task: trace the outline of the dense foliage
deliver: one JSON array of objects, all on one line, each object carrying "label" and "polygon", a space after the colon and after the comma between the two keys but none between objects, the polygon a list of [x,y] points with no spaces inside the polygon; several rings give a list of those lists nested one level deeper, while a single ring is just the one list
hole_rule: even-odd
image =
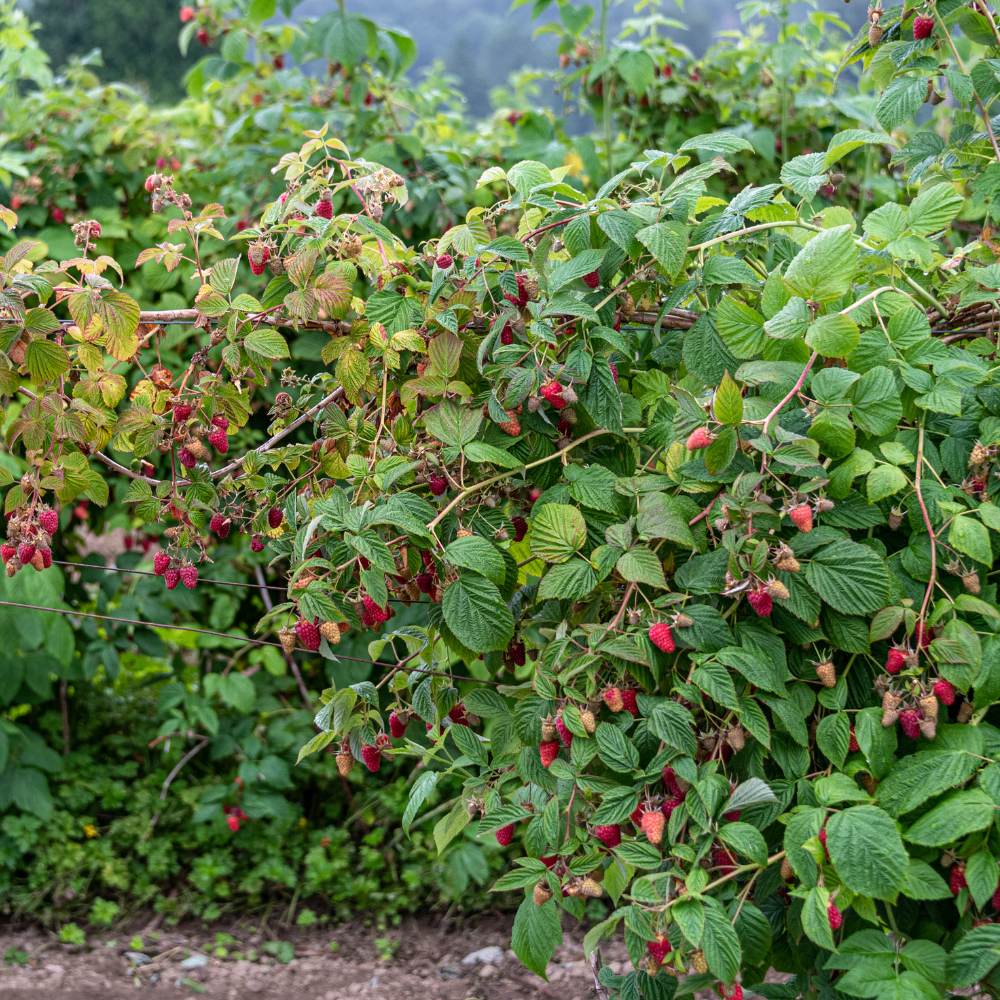
[{"label": "dense foliage", "polygon": [[[128,843],[117,886],[138,863],[173,877],[198,850],[189,878],[202,897],[192,905],[216,916],[235,890],[256,902],[282,882],[342,913],[362,906],[394,912],[415,899],[429,844],[448,859],[452,898],[488,878],[497,847],[517,843],[515,863],[492,887],[515,896],[514,951],[542,975],[561,936],[561,910],[590,922],[587,951],[621,925],[636,972],[599,977],[619,995],[671,998],[710,985],[731,999],[744,988],[780,1000],[831,988],[847,997],[938,996],[977,983],[992,992],[1000,894],[1000,604],[989,580],[1000,535],[995,308],[1000,281],[990,218],[1000,189],[1000,152],[991,113],[1000,48],[996,15],[950,1],[874,9],[835,62],[819,14],[804,26],[788,19],[789,3],[755,3],[749,13],[778,18],[777,42],[759,36],[714,52],[704,70],[710,96],[673,82],[677,52],[648,29],[640,44],[606,39],[600,11],[563,3],[559,82],[601,116],[597,140],[571,141],[549,124],[548,156],[531,157],[510,142],[531,141],[525,118],[499,116],[492,134],[449,136],[425,127],[432,103],[402,120],[406,39],[340,10],[285,37],[265,24],[273,5],[206,5],[183,15],[185,36],[223,39],[192,73],[197,99],[172,116],[178,139],[205,107],[233,146],[191,147],[199,176],[168,163],[165,132],[113,131],[138,153],[113,153],[117,214],[89,212],[89,190],[75,189],[58,143],[81,140],[58,121],[131,114],[112,89],[99,103],[83,96],[84,68],[75,83],[24,95],[9,113],[37,123],[33,148],[8,153],[7,170],[32,162],[66,183],[64,220],[46,219],[45,181],[15,180],[0,213],[9,229],[54,223],[52,239],[15,239],[1,260],[6,515],[3,611],[12,637],[0,677],[3,824],[9,898],[51,916],[73,905],[61,884],[86,894],[104,842]],[[403,817],[383,857],[403,855],[413,896],[388,906],[373,885],[333,892],[327,882],[353,849],[341,789],[376,789],[383,761],[393,764],[380,830]],[[72,709],[88,715],[76,739],[97,741],[100,693],[87,685],[116,683],[150,748],[100,774],[94,745],[62,762],[42,736],[70,750]],[[113,572],[62,558],[81,551],[74,524],[128,526],[133,547]],[[274,65],[283,51],[298,65],[320,53],[349,81],[349,110],[312,111],[328,83]],[[872,95],[853,104],[833,83],[838,70]],[[811,99],[775,73],[794,58]],[[41,825],[62,823],[74,850],[61,853]],[[740,129],[710,103],[742,100]],[[55,227],[66,222],[73,246],[53,254]],[[159,770],[135,782],[150,752],[165,754]],[[268,86],[270,119],[246,109]],[[763,983],[768,968],[795,973],[788,985]],[[478,177],[473,190],[451,190],[445,178]],[[44,772],[66,774],[54,804]]]}]

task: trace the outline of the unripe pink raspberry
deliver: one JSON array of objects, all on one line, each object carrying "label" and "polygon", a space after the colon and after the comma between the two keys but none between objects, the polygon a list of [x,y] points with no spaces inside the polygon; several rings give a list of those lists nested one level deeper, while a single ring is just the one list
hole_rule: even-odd
[{"label": "unripe pink raspberry", "polygon": [[315,214],[323,219],[330,220],[333,216],[333,206],[331,200],[321,200],[315,205]]},{"label": "unripe pink raspberry", "polygon": [[37,547],[31,543],[21,543],[18,548],[18,558],[22,565],[28,565],[34,556]]},{"label": "unripe pink raspberry", "polygon": [[702,449],[708,447],[714,439],[705,428],[697,428],[688,438],[686,444],[687,450],[692,451]]},{"label": "unripe pink raspberry", "polygon": [[58,529],[59,525],[59,519],[57,513],[50,508],[45,508],[40,511],[38,515],[39,526],[45,531],[51,534],[55,533]]},{"label": "unripe pink raspberry", "polygon": [[761,590],[751,591],[747,594],[748,601],[756,613],[762,617],[767,617],[771,615],[773,603],[770,595],[766,590],[762,589]]},{"label": "unripe pink raspberry", "polygon": [[197,463],[197,460],[193,453],[187,448],[183,448],[178,451],[178,459],[180,463],[185,469],[193,469]]},{"label": "unripe pink raspberry", "polygon": [[4,543],[0,547],[0,559],[5,564],[11,560],[17,553],[17,547]]},{"label": "unripe pink raspberry", "polygon": [[573,734],[567,729],[560,713],[555,719],[555,726],[562,742],[567,748],[570,748],[573,740]]},{"label": "unripe pink raspberry", "polygon": [[828,917],[831,929],[831,930],[835,931],[839,929],[842,923],[842,915],[837,906],[831,901],[828,906]]}]

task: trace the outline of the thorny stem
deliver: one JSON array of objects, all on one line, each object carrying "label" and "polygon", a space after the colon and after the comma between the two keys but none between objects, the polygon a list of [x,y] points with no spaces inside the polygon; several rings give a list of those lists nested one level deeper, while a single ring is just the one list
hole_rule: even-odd
[{"label": "thorny stem", "polygon": [[921,510],[931,541],[931,563],[930,576],[921,607],[919,618],[923,620],[934,586],[936,575],[936,541],[934,532],[921,491],[922,468],[924,461],[924,426],[922,421],[918,430],[918,450],[915,480],[915,490]]}]

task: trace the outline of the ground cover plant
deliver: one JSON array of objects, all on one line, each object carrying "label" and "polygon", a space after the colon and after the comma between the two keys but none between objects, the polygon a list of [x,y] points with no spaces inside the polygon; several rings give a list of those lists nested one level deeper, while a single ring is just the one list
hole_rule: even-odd
[{"label": "ground cover plant", "polygon": [[[275,157],[236,227],[226,205],[164,165],[151,169],[124,208],[146,239],[127,272],[96,217],[72,217],[69,254],[15,235],[1,262],[6,412],[4,608],[19,650],[5,659],[2,795],[9,904],[56,919],[97,878],[116,888],[146,864],[139,902],[214,918],[239,900],[278,899],[268,882],[320,900],[338,916],[365,909],[391,915],[412,905],[427,869],[453,901],[485,884],[516,912],[512,949],[541,976],[561,937],[562,911],[588,923],[587,951],[621,927],[635,972],[594,971],[610,995],[668,997],[710,986],[730,1000],[746,989],[777,1000],[828,988],[850,997],[935,996],[977,984],[994,991],[1000,883],[994,813],[1000,802],[1000,607],[992,577],[999,527],[1000,397],[995,379],[998,266],[992,223],[1000,166],[993,111],[1000,30],[988,5],[939,2],[872,10],[831,73],[819,57],[810,71],[828,90],[806,149],[789,149],[791,104],[754,68],[776,128],[686,130],[646,149],[606,140],[584,178],[586,146],[561,144],[559,164],[521,156],[481,165],[463,215],[415,240],[407,166],[359,154],[334,122],[311,123]],[[623,82],[648,107],[660,84],[645,71],[659,40],[611,46],[589,6],[560,7],[566,56],[593,59],[608,130],[630,116],[607,98]],[[224,32],[223,53],[192,71],[254,86],[261,67],[243,61],[263,8],[206,7],[182,15],[187,33]],[[102,737],[123,758],[112,775],[71,750],[70,713],[90,713],[83,741],[101,727],[92,678],[108,685],[140,739]],[[115,573],[70,559],[96,507],[133,532]],[[341,11],[303,37],[301,45],[356,46],[355,62],[384,59],[376,28]],[[360,811],[371,864],[391,871],[331,892]],[[752,5],[781,25],[772,60],[817,43],[821,16],[801,28],[781,3]],[[833,114],[835,73],[857,72],[871,115],[844,129]],[[188,307],[144,309],[130,287],[174,287],[176,274],[194,289]],[[156,754],[163,758],[104,836],[82,811],[120,811],[123,787]],[[192,850],[196,901],[166,898],[156,880],[185,869]],[[69,770],[56,803],[44,775]],[[764,984],[769,967],[795,974],[789,985]],[[383,765],[393,794],[376,810]],[[16,235],[18,211],[4,202],[2,220]],[[407,887],[404,898],[386,899],[387,878]]]}]

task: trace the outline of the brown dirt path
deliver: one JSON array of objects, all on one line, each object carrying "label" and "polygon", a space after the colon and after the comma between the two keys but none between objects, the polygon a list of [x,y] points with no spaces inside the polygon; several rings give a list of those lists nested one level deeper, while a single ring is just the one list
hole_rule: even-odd
[{"label": "brown dirt path", "polygon": [[[566,929],[563,944],[548,967],[548,985],[519,963],[509,948],[511,919],[488,917],[474,927],[442,929],[431,919],[412,919],[382,932],[355,924],[327,930],[304,932],[288,929],[273,937],[294,944],[295,957],[285,965],[264,952],[265,941],[249,924],[202,927],[196,924],[161,930],[157,936],[145,935],[142,954],[152,961],[137,967],[126,955],[133,930],[90,937],[86,947],[66,946],[39,928],[0,928],[0,956],[13,947],[29,954],[28,964],[0,964],[0,1000],[133,1000],[144,995],[163,998],[201,996],[214,1000],[454,1000],[533,1000],[592,1000],[593,981],[582,954],[582,935],[578,928]],[[214,955],[216,933],[223,930],[237,940],[227,951],[259,952],[257,961]],[[617,972],[630,970],[623,943],[614,940],[601,946],[605,961]],[[400,943],[390,959],[380,958],[379,938]],[[462,961],[482,949],[492,949],[488,961]]]}]

